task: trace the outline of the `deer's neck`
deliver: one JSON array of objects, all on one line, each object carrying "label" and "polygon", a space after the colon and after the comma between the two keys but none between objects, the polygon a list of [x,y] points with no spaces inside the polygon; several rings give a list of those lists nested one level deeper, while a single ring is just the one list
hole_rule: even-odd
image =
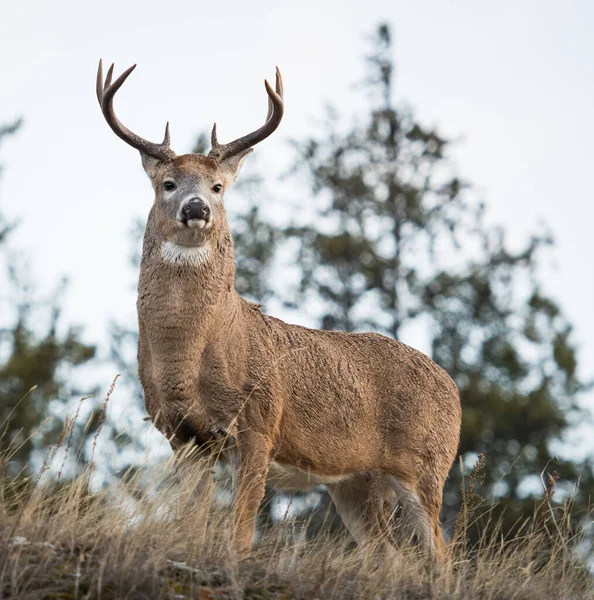
[{"label": "deer's neck", "polygon": [[235,290],[235,266],[232,239],[226,223],[206,245],[194,248],[185,248],[169,242],[160,236],[151,213],[145,232],[139,282],[138,309],[141,334],[157,340],[163,353],[187,351],[184,345],[207,344],[209,338],[217,332],[232,325],[239,309],[240,299]]}]

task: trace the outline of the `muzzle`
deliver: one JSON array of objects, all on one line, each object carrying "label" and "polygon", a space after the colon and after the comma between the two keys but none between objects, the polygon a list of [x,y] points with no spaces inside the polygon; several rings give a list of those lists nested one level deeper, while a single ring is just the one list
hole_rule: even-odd
[{"label": "muzzle", "polygon": [[201,198],[192,198],[184,205],[181,211],[182,217],[182,222],[187,226],[201,228],[210,222],[211,218],[211,211],[208,205]]}]

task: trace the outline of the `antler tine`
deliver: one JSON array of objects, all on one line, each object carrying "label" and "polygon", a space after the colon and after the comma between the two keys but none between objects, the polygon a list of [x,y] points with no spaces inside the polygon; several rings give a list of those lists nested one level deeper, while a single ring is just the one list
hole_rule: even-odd
[{"label": "antler tine", "polygon": [[242,152],[254,146],[268,137],[277,129],[282,119],[284,110],[283,90],[282,77],[277,66],[276,71],[275,92],[266,79],[265,86],[268,96],[268,111],[266,121],[264,125],[255,131],[224,145],[218,144],[216,133],[216,123],[213,129],[211,136],[212,149],[210,151],[208,156],[214,158],[219,161]]},{"label": "antler tine", "polygon": [[[282,98],[283,96],[283,89],[282,78],[278,67],[276,67],[275,80],[276,93]],[[267,121],[271,117],[274,109],[274,105],[269,96],[268,101],[268,111],[266,119]]]},{"label": "antler tine", "polygon": [[275,74],[275,79],[276,93],[282,98],[284,98],[284,91],[282,77],[280,71],[278,67],[276,67]]},{"label": "antler tine", "polygon": [[110,86],[112,82],[113,72],[115,67],[115,63],[112,63],[109,68],[106,76],[104,85],[104,89],[106,89]]},{"label": "antler tine", "polygon": [[169,122],[166,126],[164,139],[161,144],[152,143],[135,134],[124,126],[118,119],[115,114],[113,107],[113,98],[128,77],[136,67],[136,64],[126,70],[112,83],[114,65],[112,64],[107,73],[104,84],[102,73],[102,62],[100,59],[98,68],[96,88],[98,100],[104,117],[109,125],[116,135],[133,147],[142,152],[160,160],[165,161],[170,160],[176,157],[175,153],[170,149]]},{"label": "antler tine", "polygon": [[96,92],[97,98],[102,109],[103,91],[103,78],[102,59],[99,60],[96,81]]}]

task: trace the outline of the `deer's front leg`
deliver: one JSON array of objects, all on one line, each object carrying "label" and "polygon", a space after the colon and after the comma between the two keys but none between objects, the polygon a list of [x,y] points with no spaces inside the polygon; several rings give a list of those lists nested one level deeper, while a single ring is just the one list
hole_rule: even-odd
[{"label": "deer's front leg", "polygon": [[257,512],[265,492],[265,485],[270,463],[270,445],[264,436],[249,431],[245,431],[237,437],[237,453],[235,461],[235,496],[234,501],[236,549],[240,560],[250,557],[252,539],[254,532]]}]

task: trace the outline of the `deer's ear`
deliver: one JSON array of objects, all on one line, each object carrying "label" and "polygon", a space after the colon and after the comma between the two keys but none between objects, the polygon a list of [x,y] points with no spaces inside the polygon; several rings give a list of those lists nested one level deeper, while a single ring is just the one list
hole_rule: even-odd
[{"label": "deer's ear", "polygon": [[159,159],[144,153],[140,152],[143,167],[148,176],[152,179],[156,176],[158,167],[164,163]]},{"label": "deer's ear", "polygon": [[248,149],[224,159],[220,162],[220,168],[227,174],[228,184],[232,185],[235,181],[246,159],[253,150],[253,148],[248,148]]}]

